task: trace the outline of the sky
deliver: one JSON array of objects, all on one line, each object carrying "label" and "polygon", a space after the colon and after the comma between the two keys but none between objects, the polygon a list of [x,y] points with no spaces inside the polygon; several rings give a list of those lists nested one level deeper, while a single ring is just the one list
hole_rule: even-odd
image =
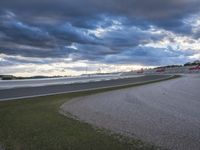
[{"label": "sky", "polygon": [[20,76],[46,75],[50,76],[61,75],[78,75],[86,73],[98,73],[124,71],[128,71],[138,69],[142,67],[146,68],[165,65],[180,64],[200,59],[200,0],[99,0],[24,0],[0,0],[0,74],[10,74]]}]

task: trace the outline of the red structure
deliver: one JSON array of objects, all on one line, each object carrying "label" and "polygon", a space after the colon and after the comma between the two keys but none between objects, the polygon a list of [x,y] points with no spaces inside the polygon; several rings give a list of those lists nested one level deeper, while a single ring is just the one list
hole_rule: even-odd
[{"label": "red structure", "polygon": [[200,65],[197,66],[189,68],[189,70],[192,70],[190,71],[195,70],[200,70]]}]

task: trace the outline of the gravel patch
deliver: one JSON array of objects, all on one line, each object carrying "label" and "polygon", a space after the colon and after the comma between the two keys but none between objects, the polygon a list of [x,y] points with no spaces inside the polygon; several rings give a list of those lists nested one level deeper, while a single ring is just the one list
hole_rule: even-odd
[{"label": "gravel patch", "polygon": [[0,150],[4,150],[2,146],[0,144]]},{"label": "gravel patch", "polygon": [[104,128],[114,132],[122,134],[131,137],[137,138],[149,143],[169,149],[176,150],[200,150],[200,79],[200,75],[185,75],[184,77],[171,80],[135,87],[113,91],[77,98],[65,103],[61,107],[62,112],[69,113],[80,120],[88,123],[100,128]]}]

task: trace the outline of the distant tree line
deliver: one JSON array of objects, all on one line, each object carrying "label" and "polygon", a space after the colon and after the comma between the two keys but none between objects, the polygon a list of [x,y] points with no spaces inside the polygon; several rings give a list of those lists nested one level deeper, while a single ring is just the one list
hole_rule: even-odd
[{"label": "distant tree line", "polygon": [[156,69],[170,68],[174,68],[186,66],[193,66],[200,65],[200,61],[199,60],[195,60],[197,61],[185,63],[184,65],[173,65],[163,66],[155,68]]},{"label": "distant tree line", "polygon": [[198,60],[193,62],[189,62],[185,64],[183,65],[185,66],[191,66],[200,65],[200,61]]}]

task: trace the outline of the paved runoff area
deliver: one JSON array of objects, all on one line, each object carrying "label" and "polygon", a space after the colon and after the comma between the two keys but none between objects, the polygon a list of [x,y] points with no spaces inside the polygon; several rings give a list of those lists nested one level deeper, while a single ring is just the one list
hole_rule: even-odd
[{"label": "paved runoff area", "polygon": [[[82,81],[78,83],[73,83],[63,84],[58,83],[58,84],[53,83],[52,85],[39,86],[36,86],[40,80],[34,80],[28,81],[27,86],[27,88],[25,85],[23,80],[16,82],[23,82],[22,84],[18,83],[18,85],[22,85],[26,87],[15,87],[7,89],[0,89],[0,101],[15,99],[31,97],[41,96],[57,94],[74,92],[81,91],[91,90],[95,89],[111,87],[127,85],[127,84],[131,84],[147,82],[154,80],[160,80],[171,77],[170,75],[150,75],[148,76],[142,76],[138,77],[138,76],[129,77],[125,77],[117,79],[112,79],[106,80],[109,78],[104,78],[104,80],[96,81],[90,81],[84,82]],[[29,82],[33,82],[34,86],[30,87]],[[13,85],[9,83],[8,83],[5,85]],[[1,83],[0,81],[0,85],[1,87]]]},{"label": "paved runoff area", "polygon": [[140,139],[144,141],[167,149],[176,150],[200,150],[200,75],[185,75],[180,78],[160,82],[124,89],[123,89],[77,98],[67,102],[61,106],[61,111],[81,121],[89,123],[96,127],[108,129],[113,132]]}]

